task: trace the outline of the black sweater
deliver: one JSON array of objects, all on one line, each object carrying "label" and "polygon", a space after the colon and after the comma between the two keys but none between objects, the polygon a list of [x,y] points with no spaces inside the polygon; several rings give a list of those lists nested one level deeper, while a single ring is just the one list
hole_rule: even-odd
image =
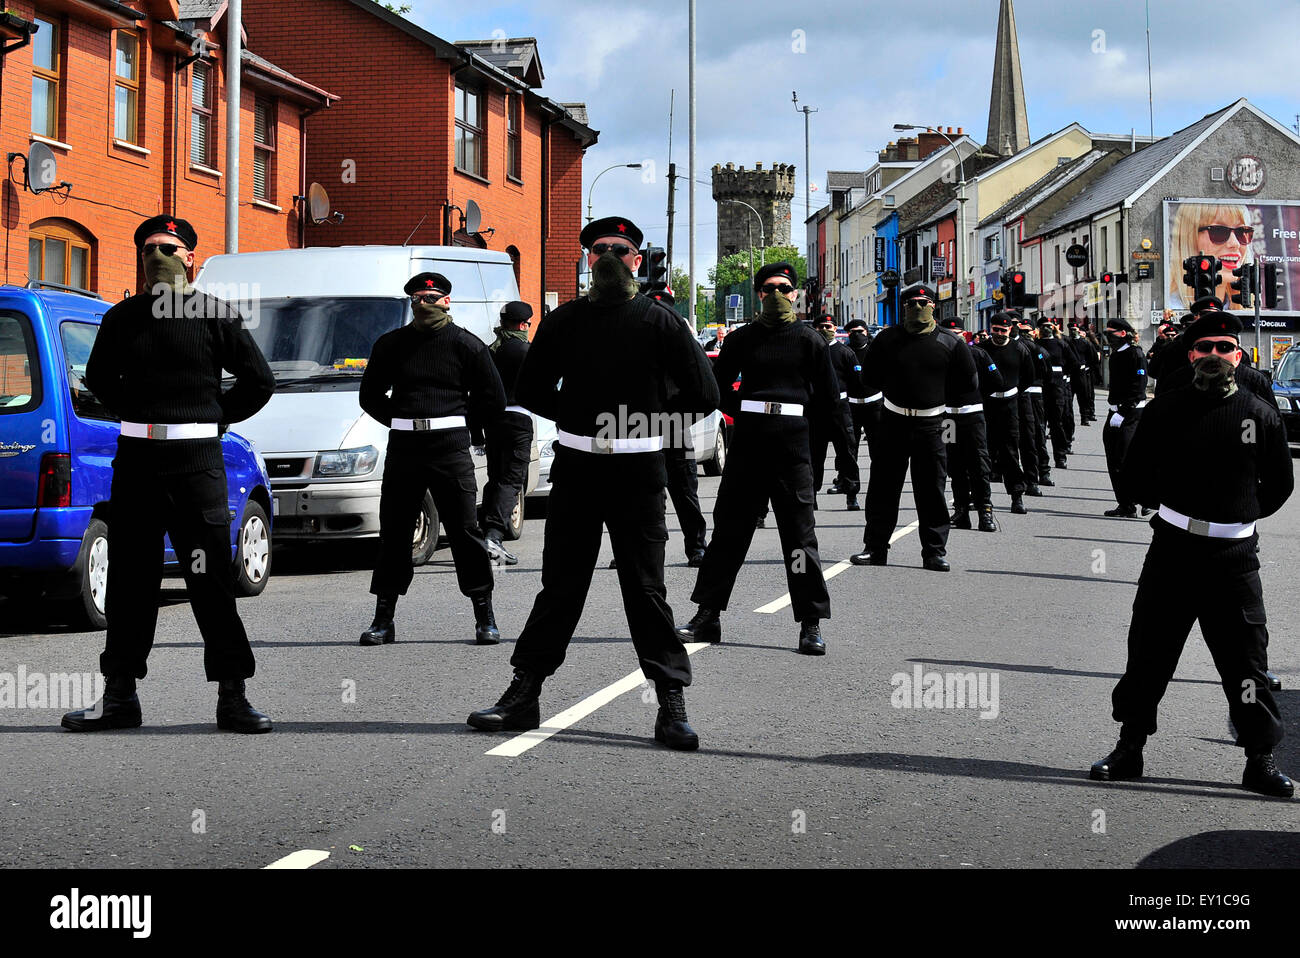
[{"label": "black sweater", "polygon": [[[274,376],[233,306],[193,290],[182,299],[179,317],[171,296],[135,295],[115,305],[104,316],[87,364],[84,380],[88,389],[118,418],[133,423],[214,423],[223,426],[247,419],[263,407],[274,393]],[[164,475],[224,468],[220,439],[156,440],[121,437],[118,447],[119,456]],[[233,386],[222,392],[222,369],[236,377]]]},{"label": "black sweater", "polygon": [[846,397],[859,398],[865,396],[862,387],[861,368],[857,355],[850,346],[837,341],[829,344],[829,350],[839,386],[839,393],[847,393]]},{"label": "black sweater", "polygon": [[897,406],[912,409],[925,409],[941,406],[960,406],[962,395],[968,395],[977,378],[972,355],[964,340],[936,327],[930,333],[919,335],[910,334],[901,326],[890,326],[880,332],[872,343],[863,372],[863,379],[868,396],[882,391],[885,399]]},{"label": "black sweater", "polygon": [[1275,514],[1292,493],[1294,484],[1292,462],[1281,416],[1276,407],[1241,389],[1228,398],[1215,398],[1189,385],[1152,399],[1140,419],[1123,466],[1122,481],[1137,501],[1152,508],[1163,505],[1192,518],[1219,523],[1246,523]]},{"label": "black sweater", "polygon": [[1127,415],[1139,403],[1146,399],[1146,358],[1142,348],[1134,344],[1129,344],[1112,351],[1109,361],[1109,404],[1118,407],[1121,415]]},{"label": "black sweater", "polygon": [[[1039,349],[1044,355],[1048,364],[1051,377],[1050,381],[1060,382],[1060,377],[1065,376],[1073,377],[1079,373],[1080,365],[1074,352],[1065,341],[1056,336],[1039,338],[1038,343]],[[1053,368],[1060,368],[1062,372],[1056,373]]]},{"label": "black sweater", "polygon": [[389,435],[389,455],[423,457],[447,455],[483,443],[483,430],[503,413],[505,402],[505,392],[486,344],[453,322],[437,330],[421,330],[411,323],[383,335],[375,342],[360,385],[360,405],[373,419],[388,427],[394,418],[415,419],[466,416],[468,427],[424,431],[392,430]]},{"label": "black sweater", "polygon": [[[982,347],[997,366],[1003,383],[1002,388],[996,391],[1004,391],[1016,388],[1020,394],[1034,382],[1034,370],[1032,358],[1027,350],[1015,340],[1009,340],[1005,345],[999,345],[991,340]],[[1005,399],[993,401],[1018,403],[1019,399],[1019,395]]]},{"label": "black sweater", "polygon": [[507,406],[518,405],[516,390],[518,375],[529,350],[529,343],[507,336],[491,355],[504,387]]}]

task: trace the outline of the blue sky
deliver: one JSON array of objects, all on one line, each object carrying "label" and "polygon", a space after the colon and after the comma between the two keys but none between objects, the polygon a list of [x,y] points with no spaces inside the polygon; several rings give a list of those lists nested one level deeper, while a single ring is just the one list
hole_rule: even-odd
[{"label": "blue sky", "polygon": [[[999,0],[808,0],[804,3],[698,1],[697,19],[697,283],[714,260],[716,210],[708,184],[712,164],[794,163],[799,169],[792,235],[802,248],[804,215],[803,120],[791,103],[791,91],[811,107],[812,182],[821,188],[827,169],[865,169],[894,134],[895,121],[962,127],[982,142],[986,129]],[[559,101],[585,101],[601,140],[586,154],[584,197],[594,175],[612,164],[654,160],[658,176],[648,184],[636,170],[615,170],[603,176],[594,193],[595,215],[626,214],[659,246],[665,238],[669,90],[677,91],[672,156],[684,176],[687,162],[687,0],[653,4],[631,0],[537,0],[527,3],[480,0],[473,4],[410,0],[409,18],[447,40],[535,36],[546,76],[542,92]],[[1295,73],[1300,6],[1295,0],[1265,0],[1233,8],[1198,0],[1150,0],[1155,133],[1166,135],[1243,96],[1290,127],[1300,109]],[[1031,135],[1035,140],[1076,120],[1097,133],[1148,132],[1144,0],[1093,0],[1088,5],[1050,0],[1015,0],[1015,10]],[[677,191],[676,260],[686,263],[686,182]],[[811,195],[814,209],[826,203],[821,189]]]}]

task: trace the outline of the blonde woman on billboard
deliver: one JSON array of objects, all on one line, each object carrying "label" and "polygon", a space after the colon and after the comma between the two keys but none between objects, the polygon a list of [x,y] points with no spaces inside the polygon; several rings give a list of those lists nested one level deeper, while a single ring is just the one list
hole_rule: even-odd
[{"label": "blonde woman on billboard", "polygon": [[1255,260],[1251,247],[1255,231],[1253,216],[1245,204],[1212,204],[1184,203],[1177,207],[1170,229],[1171,248],[1167,268],[1170,275],[1165,308],[1186,310],[1190,304],[1188,298],[1192,292],[1182,284],[1182,263],[1186,258],[1202,253],[1217,257],[1221,262],[1221,281],[1215,292],[1216,297],[1226,304],[1225,309],[1241,309],[1231,302],[1232,271]]}]

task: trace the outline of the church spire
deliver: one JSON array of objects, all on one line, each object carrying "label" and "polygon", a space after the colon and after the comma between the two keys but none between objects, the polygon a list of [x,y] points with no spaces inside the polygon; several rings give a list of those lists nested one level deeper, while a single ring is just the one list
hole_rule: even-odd
[{"label": "church spire", "polygon": [[986,147],[990,152],[1000,155],[1013,155],[1028,146],[1030,142],[1018,44],[1012,0],[1001,0],[999,14]]}]

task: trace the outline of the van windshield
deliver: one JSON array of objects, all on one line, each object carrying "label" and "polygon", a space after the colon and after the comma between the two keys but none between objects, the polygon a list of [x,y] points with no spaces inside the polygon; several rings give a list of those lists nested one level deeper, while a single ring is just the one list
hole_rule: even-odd
[{"label": "van windshield", "polygon": [[327,383],[355,384],[363,372],[375,341],[382,335],[401,326],[409,314],[407,299],[401,298],[325,298],[295,297],[257,301],[246,324],[274,374],[278,389],[300,385]]},{"label": "van windshield", "polygon": [[1275,373],[1274,381],[1283,384],[1293,384],[1300,383],[1300,350],[1290,349],[1284,355]]}]

